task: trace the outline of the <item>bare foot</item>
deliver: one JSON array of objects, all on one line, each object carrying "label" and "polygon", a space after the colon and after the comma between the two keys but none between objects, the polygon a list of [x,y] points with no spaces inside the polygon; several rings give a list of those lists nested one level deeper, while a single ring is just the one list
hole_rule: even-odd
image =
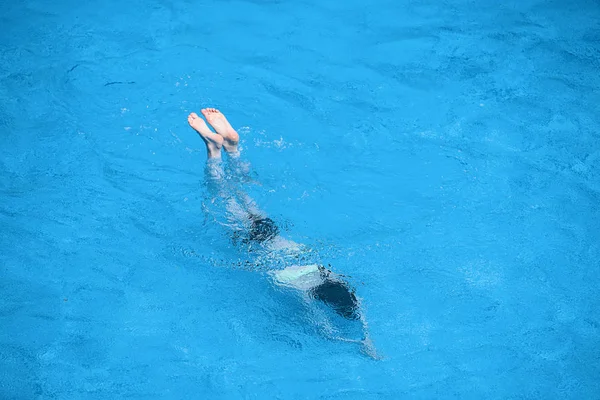
[{"label": "bare foot", "polygon": [[226,118],[219,110],[212,108],[206,108],[201,110],[202,114],[204,115],[208,122],[215,130],[218,134],[222,136],[224,140],[223,144],[227,152],[236,152],[239,139],[239,135],[233,128]]},{"label": "bare foot", "polygon": [[207,148],[208,158],[221,158],[221,149],[224,140],[223,137],[212,132],[203,119],[195,113],[191,113],[188,117],[188,122],[191,127],[198,132],[204,141]]}]

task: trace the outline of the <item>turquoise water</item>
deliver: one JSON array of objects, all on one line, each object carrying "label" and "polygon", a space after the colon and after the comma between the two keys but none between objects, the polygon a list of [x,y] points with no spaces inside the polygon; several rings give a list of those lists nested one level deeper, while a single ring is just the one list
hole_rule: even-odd
[{"label": "turquoise water", "polygon": [[[56,2],[1,2],[0,25],[0,399],[102,399],[279,398],[283,399],[514,398],[600,398],[600,261],[600,74],[600,5],[594,1],[485,2],[327,1],[106,2],[95,6],[64,0]],[[242,187],[282,228],[285,237],[313,248],[315,258],[348,276],[362,302],[370,336],[383,360],[366,358],[355,345],[329,339],[300,298],[274,285],[264,274],[245,264],[254,257],[231,244],[227,229],[215,223],[204,176],[205,149],[186,122],[187,114],[209,105],[222,109],[242,136],[242,156],[258,183]]]}]

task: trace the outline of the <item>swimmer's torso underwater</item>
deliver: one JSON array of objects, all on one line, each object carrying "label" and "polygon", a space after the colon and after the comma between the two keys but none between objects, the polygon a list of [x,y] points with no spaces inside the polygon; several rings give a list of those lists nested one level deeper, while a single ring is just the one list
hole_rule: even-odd
[{"label": "swimmer's torso underwater", "polygon": [[[246,229],[235,230],[231,235],[232,242],[236,245],[258,255],[257,259],[260,264],[269,264],[269,260],[289,260],[281,265],[280,261],[277,268],[267,268],[267,274],[275,285],[288,289],[300,295],[308,306],[312,306],[313,320],[319,321],[323,334],[332,339],[361,344],[361,351],[372,358],[379,359],[375,349],[368,336],[367,326],[359,300],[354,289],[346,277],[333,272],[331,265],[322,265],[318,263],[300,264],[296,263],[303,259],[307,261],[315,257],[312,253],[309,257],[303,257],[303,253],[309,251],[305,247],[281,237],[279,227],[271,218],[249,213],[245,225]],[[319,307],[310,303],[315,301],[326,307]]]}]

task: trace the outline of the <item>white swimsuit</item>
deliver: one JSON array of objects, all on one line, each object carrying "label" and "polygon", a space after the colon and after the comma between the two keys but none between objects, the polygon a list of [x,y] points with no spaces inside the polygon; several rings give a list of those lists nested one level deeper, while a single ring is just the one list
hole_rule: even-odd
[{"label": "white swimsuit", "polygon": [[307,291],[323,283],[324,281],[319,268],[318,264],[310,264],[312,265],[296,266],[291,266],[281,270],[271,271],[269,273],[277,283],[284,286],[306,291]]}]

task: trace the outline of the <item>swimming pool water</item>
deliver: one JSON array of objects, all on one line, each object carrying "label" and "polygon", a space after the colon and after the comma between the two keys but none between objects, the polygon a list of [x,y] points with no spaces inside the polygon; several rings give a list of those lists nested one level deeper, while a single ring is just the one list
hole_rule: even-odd
[{"label": "swimming pool water", "polygon": [[[594,1],[375,1],[131,1],[90,4],[65,0],[54,2],[0,2],[0,399],[10,399],[371,398],[600,398],[600,298],[597,291],[600,274],[600,77],[600,5]],[[296,297],[274,286],[264,275],[242,266],[250,256],[233,247],[224,228],[215,224],[201,206],[207,194],[203,173],[205,154],[202,142],[187,125],[186,114],[208,105],[222,109],[242,136],[243,155],[260,185],[247,185],[248,193],[284,228],[286,237],[309,246],[337,272],[347,275],[361,297],[373,342],[385,359],[377,362],[361,354],[356,346],[327,339]]]}]

